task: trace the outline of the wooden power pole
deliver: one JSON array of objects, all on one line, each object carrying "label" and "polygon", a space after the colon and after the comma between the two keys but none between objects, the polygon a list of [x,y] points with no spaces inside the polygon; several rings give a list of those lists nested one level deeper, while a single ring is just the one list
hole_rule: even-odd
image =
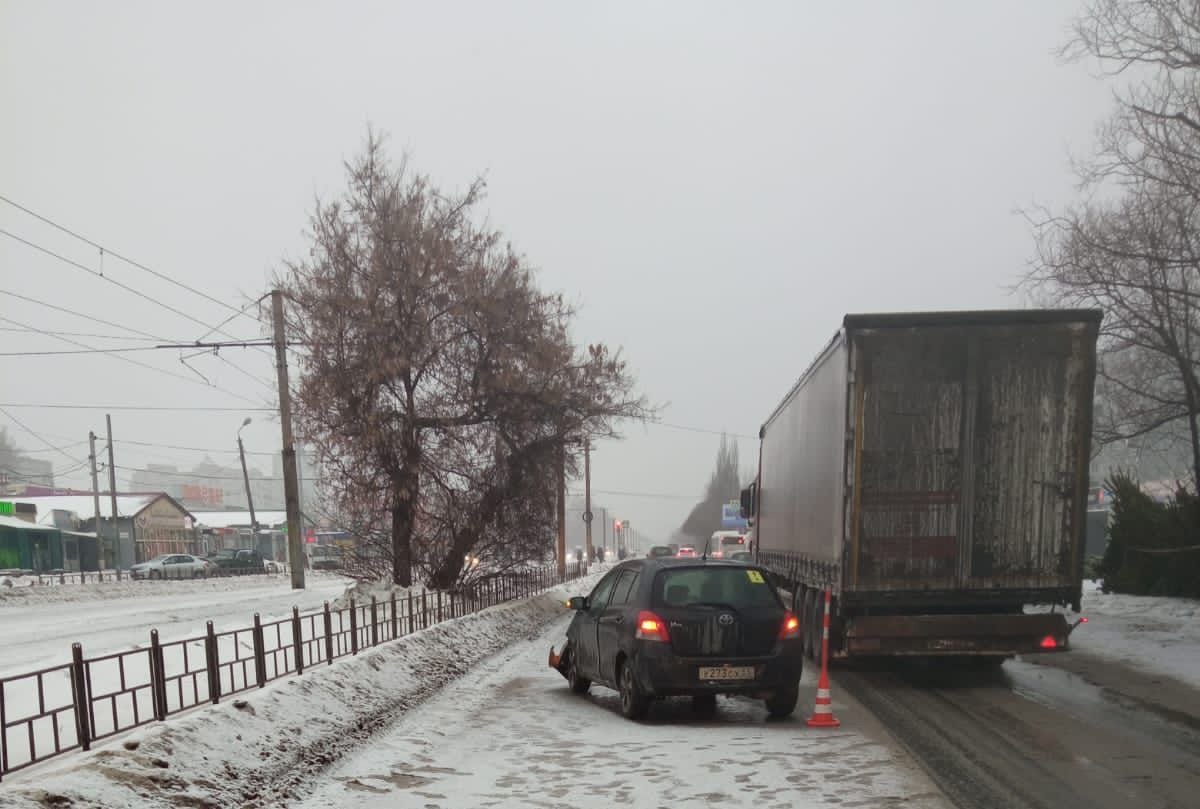
[{"label": "wooden power pole", "polygon": [[584,448],[585,494],[585,509],[583,517],[585,524],[585,532],[586,558],[591,562],[593,552],[592,529],[593,516],[591,506],[590,467],[590,442],[585,440]]},{"label": "wooden power pole", "polygon": [[291,412],[290,389],[288,379],[284,317],[282,291],[277,289],[271,292],[273,317],[273,327],[279,394],[279,403],[283,445],[282,453],[288,537],[288,552],[293,589],[305,589],[304,551],[300,520],[298,480]]},{"label": "wooden power pole", "polygon": [[[117,495],[115,471],[114,449],[112,431],[111,415],[106,413],[106,418],[108,453],[109,480],[111,503],[111,514],[112,518],[111,527],[113,539],[115,561],[116,567],[120,569],[124,560],[122,559],[120,529],[118,517]],[[140,560],[135,558],[127,560],[130,567]]]},{"label": "wooden power pole", "polygon": [[89,457],[91,473],[94,513],[94,531],[96,535],[96,540],[99,568],[103,570],[103,542],[100,534],[101,526],[98,474],[96,450],[96,436],[94,431],[89,431],[89,444],[90,450]]},{"label": "wooden power pole", "polygon": [[564,579],[566,575],[566,530],[565,453],[565,445],[559,444],[556,473],[557,483],[556,504],[558,529],[557,544],[557,556],[558,572],[560,580]]}]

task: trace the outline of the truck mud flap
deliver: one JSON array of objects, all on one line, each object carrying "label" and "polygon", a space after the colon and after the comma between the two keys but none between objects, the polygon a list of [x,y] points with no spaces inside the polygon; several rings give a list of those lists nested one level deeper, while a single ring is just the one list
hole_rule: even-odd
[{"label": "truck mud flap", "polygon": [[847,619],[844,652],[845,656],[906,655],[1009,655],[1064,651],[1069,648],[1070,627],[1062,614],[1041,613],[1025,615],[933,615],[911,616],[866,616]]}]

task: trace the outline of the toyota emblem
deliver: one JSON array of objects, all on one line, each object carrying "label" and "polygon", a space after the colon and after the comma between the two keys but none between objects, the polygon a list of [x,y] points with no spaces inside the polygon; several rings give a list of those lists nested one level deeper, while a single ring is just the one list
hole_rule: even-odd
[{"label": "toyota emblem", "polygon": [[719,624],[723,626],[728,626],[734,623],[734,616],[730,614],[722,614],[718,619]]}]

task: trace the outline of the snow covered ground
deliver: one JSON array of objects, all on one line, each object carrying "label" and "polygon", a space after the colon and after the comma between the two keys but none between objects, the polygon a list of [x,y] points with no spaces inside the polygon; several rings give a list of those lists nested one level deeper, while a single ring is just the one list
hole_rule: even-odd
[{"label": "snow covered ground", "polygon": [[586,698],[571,694],[563,678],[546,666],[547,647],[565,631],[565,617],[537,638],[518,643],[407,715],[377,741],[329,770],[300,808],[309,809],[408,807],[580,807],[761,807],[765,809],[848,806],[946,807],[936,789],[884,740],[865,734],[862,712],[835,694],[835,708],[845,724],[838,731],[809,730],[802,720],[811,710],[815,676],[805,675],[804,704],[789,721],[770,722],[760,701],[721,699],[715,717],[698,718],[685,698],[656,703],[647,722],[630,722],[620,715],[617,693],[596,686]]},{"label": "snow covered ground", "polygon": [[291,590],[289,578],[282,576],[248,576],[182,581],[107,581],[100,583],[28,587],[0,591],[0,676],[18,674],[70,661],[71,643],[82,642],[85,657],[147,645],[151,628],[157,628],[163,641],[204,635],[206,620],[213,620],[217,630],[249,626],[256,611],[265,619],[286,615],[295,604],[303,611],[319,608],[325,600],[340,598],[350,581],[340,576],[309,573],[306,590]]},{"label": "snow covered ground", "polygon": [[1075,651],[1121,662],[1148,673],[1163,674],[1200,689],[1200,601],[1186,599],[1123,595],[1102,593],[1097,582],[1086,582],[1081,613],[1088,618],[1088,623],[1080,626],[1071,636],[1071,646]]},{"label": "snow covered ground", "polygon": [[813,700],[812,674],[805,677],[802,707],[793,721],[767,722],[761,704],[743,700],[723,700],[715,717],[701,720],[683,699],[657,704],[648,722],[632,723],[619,717],[615,694],[596,687],[590,697],[572,697],[560,676],[546,667],[547,649],[563,635],[567,619],[561,599],[589,588],[587,579],[526,601],[503,605],[425,630],[392,643],[227,701],[118,736],[88,753],[64,757],[15,775],[0,788],[6,807],[67,806],[80,808],[273,806],[505,807],[554,806],[748,806],[769,807],[896,806],[943,809],[948,805],[904,753],[897,751],[871,717],[836,691],[833,704],[844,724],[838,731],[809,730],[802,722]]}]

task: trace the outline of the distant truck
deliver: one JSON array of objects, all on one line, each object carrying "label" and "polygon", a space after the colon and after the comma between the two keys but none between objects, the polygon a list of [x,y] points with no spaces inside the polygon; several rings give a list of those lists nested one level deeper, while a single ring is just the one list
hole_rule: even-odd
[{"label": "distant truck", "polygon": [[832,590],[830,656],[969,656],[992,663],[1014,654],[1066,650],[1073,625],[1055,609],[1025,614],[1025,604],[1080,607],[1085,540],[1096,345],[1101,313],[1092,309],[846,315],[841,328],[761,427],[758,479],[742,494],[742,506],[752,517],[755,556],[791,589],[810,657],[820,657],[822,590]]}]

